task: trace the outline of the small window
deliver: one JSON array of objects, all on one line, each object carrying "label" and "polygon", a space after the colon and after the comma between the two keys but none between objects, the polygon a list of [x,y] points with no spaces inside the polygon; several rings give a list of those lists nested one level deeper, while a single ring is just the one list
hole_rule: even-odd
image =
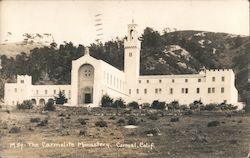
[{"label": "small window", "polygon": [[65,90],[62,90],[62,93],[65,94]]},{"label": "small window", "polygon": [[159,80],[159,83],[162,83],[162,80]]},{"label": "small window", "polygon": [[144,94],[147,94],[147,89],[144,89]]},{"label": "small window", "polygon": [[17,88],[15,88],[15,92],[17,92]]},{"label": "small window", "polygon": [[225,77],[223,75],[221,78],[222,83],[223,82],[225,81]]},{"label": "small window", "polygon": [[201,79],[198,79],[198,82],[201,82]]},{"label": "small window", "polygon": [[139,94],[139,89],[136,90],[137,94]]},{"label": "small window", "polygon": [[158,93],[158,89],[156,87],[155,91],[156,95]]},{"label": "small window", "polygon": [[68,92],[69,96],[71,94],[71,90],[69,90]]},{"label": "small window", "polygon": [[45,90],[45,94],[47,94],[47,90]]},{"label": "small window", "polygon": [[208,88],[208,93],[211,93],[211,88]]},{"label": "small window", "polygon": [[188,88],[186,88],[185,91],[186,95],[188,92]]},{"label": "small window", "polygon": [[24,80],[21,80],[21,83],[24,83]]},{"label": "small window", "polygon": [[224,87],[221,87],[221,93],[224,93],[225,90]]},{"label": "small window", "polygon": [[36,94],[39,94],[39,90],[36,90]]},{"label": "small window", "polygon": [[132,53],[130,51],[129,56],[130,57],[132,57]]},{"label": "small window", "polygon": [[131,89],[129,89],[129,94],[131,94]]},{"label": "small window", "polygon": [[212,93],[215,93],[215,88],[212,88]]},{"label": "small window", "polygon": [[139,80],[139,83],[141,83],[141,80]]},{"label": "small window", "polygon": [[149,83],[149,80],[145,81],[148,83]]},{"label": "small window", "polygon": [[172,79],[172,83],[176,82],[174,81],[176,80]]},{"label": "small window", "polygon": [[215,82],[215,77],[212,77],[212,81]]},{"label": "small window", "polygon": [[183,89],[182,87],[182,93],[186,92],[185,91],[184,87]]},{"label": "small window", "polygon": [[170,94],[173,94],[173,88],[170,88]]},{"label": "small window", "polygon": [[188,82],[188,79],[185,79],[185,82]]},{"label": "small window", "polygon": [[56,90],[54,90],[54,94],[56,94]]},{"label": "small window", "polygon": [[196,91],[197,94],[201,93],[200,92],[200,88],[197,88]]}]

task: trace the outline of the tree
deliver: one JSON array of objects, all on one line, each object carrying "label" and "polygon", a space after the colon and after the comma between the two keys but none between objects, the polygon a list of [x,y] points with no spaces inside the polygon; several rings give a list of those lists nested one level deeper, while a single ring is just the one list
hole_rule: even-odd
[{"label": "tree", "polygon": [[55,97],[56,103],[57,104],[64,105],[62,104],[66,103],[67,100],[64,94],[64,92],[63,94],[61,90],[60,89],[58,96],[59,97]]},{"label": "tree", "polygon": [[113,100],[114,99],[110,98],[107,94],[103,96],[101,100],[101,106],[104,107],[111,107],[113,102]]}]

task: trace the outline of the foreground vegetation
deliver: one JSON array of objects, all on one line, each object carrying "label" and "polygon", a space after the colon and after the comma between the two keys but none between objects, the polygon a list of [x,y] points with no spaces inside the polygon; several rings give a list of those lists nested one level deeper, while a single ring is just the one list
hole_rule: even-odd
[{"label": "foreground vegetation", "polygon": [[[110,107],[103,107],[90,109],[82,107],[68,107],[56,105],[54,111],[45,111],[43,107],[36,106],[31,109],[21,110],[14,109],[7,112],[4,108],[0,110],[0,131],[1,135],[0,152],[0,157],[11,157],[15,156],[26,157],[54,157],[52,158],[67,157],[71,158],[78,157],[89,157],[93,158],[108,157],[119,157],[123,158],[128,157],[153,157],[157,158],[168,157],[185,157],[202,158],[210,157],[217,158],[222,157],[233,158],[246,157],[249,151],[250,129],[249,127],[250,119],[249,115],[239,111],[230,110],[224,111],[220,110],[214,111],[198,110],[194,110],[190,113],[185,110],[163,110],[148,108],[145,109],[123,108],[118,109]],[[98,143],[96,142],[109,144],[110,147],[105,146],[99,147],[82,147],[81,143],[86,144]],[[65,143],[63,142],[76,144],[80,143],[78,147],[60,147],[54,145],[57,143]],[[10,147],[10,143],[21,143],[27,146],[16,146],[16,148]],[[133,148],[131,144],[137,143],[138,146],[142,141],[145,146]],[[31,147],[26,145],[29,143],[39,144],[39,147]],[[137,127],[135,128],[126,128],[128,127]],[[148,147],[144,144],[148,143]],[[151,150],[150,144],[153,146]],[[122,146],[121,144],[127,144]]]}]

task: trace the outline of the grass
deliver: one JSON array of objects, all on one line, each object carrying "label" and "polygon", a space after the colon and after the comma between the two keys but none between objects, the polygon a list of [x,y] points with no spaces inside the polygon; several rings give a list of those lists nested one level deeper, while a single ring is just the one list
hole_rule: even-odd
[{"label": "grass", "polygon": [[[132,113],[137,120],[146,120],[139,123],[138,128],[132,129],[127,129],[122,126],[127,124],[120,124],[116,122],[121,118],[126,118],[130,115],[123,113],[122,109],[115,120],[109,118],[118,111],[107,109],[93,109],[87,114],[87,109],[78,107],[57,107],[56,111],[44,114],[34,109],[27,111],[13,111],[9,114],[0,110],[1,121],[0,126],[1,135],[0,152],[0,157],[12,157],[16,156],[25,157],[54,157],[52,158],[67,157],[71,158],[78,157],[89,157],[93,158],[120,157],[139,157],[143,158],[182,157],[204,158],[211,157],[215,158],[224,157],[237,158],[246,157],[249,151],[250,139],[250,115],[246,114],[232,113],[231,117],[226,117],[225,112],[198,112],[191,115],[185,115],[179,116],[179,122],[171,123],[169,119],[173,118],[172,114],[165,112],[164,116],[160,117],[156,120],[149,119],[147,115],[140,114],[140,110],[132,110]],[[22,150],[18,149],[10,149],[10,143],[17,142],[25,143],[32,142],[41,145],[42,142],[47,143],[86,143],[107,143],[111,145],[111,148],[105,147],[92,148],[74,147],[61,148],[57,147],[36,147],[38,148],[24,147]],[[143,143],[154,144],[153,149],[140,147],[138,148],[118,148],[116,143],[132,144],[136,143],[138,144]],[[30,122],[31,118],[41,118],[41,120],[48,120],[47,126],[39,127],[35,124]],[[14,123],[22,128],[20,132],[15,134],[8,132]],[[105,128],[96,128],[95,123],[101,119],[109,125]],[[66,116],[70,115],[71,119],[66,119],[65,121],[61,121],[58,115],[63,112]],[[219,126],[207,127],[208,123],[215,120],[221,123]],[[150,138],[145,134],[152,133],[154,129],[159,129],[160,135],[154,134]],[[79,122],[79,118],[88,119],[87,123],[84,127]],[[79,136],[80,131],[84,128],[83,136]],[[5,129],[6,123],[9,128]]]}]

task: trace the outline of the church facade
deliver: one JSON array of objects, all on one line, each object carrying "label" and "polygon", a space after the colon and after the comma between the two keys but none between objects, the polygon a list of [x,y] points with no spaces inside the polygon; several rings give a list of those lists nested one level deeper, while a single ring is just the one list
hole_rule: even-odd
[{"label": "church facade", "polygon": [[24,100],[32,100],[34,104],[44,105],[49,99],[53,99],[61,91],[63,92],[68,100],[68,104],[72,106],[92,106],[90,107],[100,106],[102,96],[106,94],[113,98],[121,98],[127,102],[136,101],[140,103],[151,103],[155,100],[169,102],[174,101],[178,101],[182,104],[189,104],[196,100],[201,100],[204,104],[213,103],[220,103],[224,102],[238,105],[238,92],[235,86],[235,77],[234,72],[230,69],[203,70],[196,74],[174,75],[146,75],[140,76],[140,41],[138,40],[137,25],[132,22],[128,27],[127,38],[124,39],[124,71],[122,71],[101,60],[97,60],[89,55],[88,49],[85,50],[85,55],[76,60],[72,60],[71,81],[71,85],[32,85],[31,80],[31,76],[23,75],[17,75],[17,83],[5,83],[5,104],[10,105],[15,105],[22,102]]}]

